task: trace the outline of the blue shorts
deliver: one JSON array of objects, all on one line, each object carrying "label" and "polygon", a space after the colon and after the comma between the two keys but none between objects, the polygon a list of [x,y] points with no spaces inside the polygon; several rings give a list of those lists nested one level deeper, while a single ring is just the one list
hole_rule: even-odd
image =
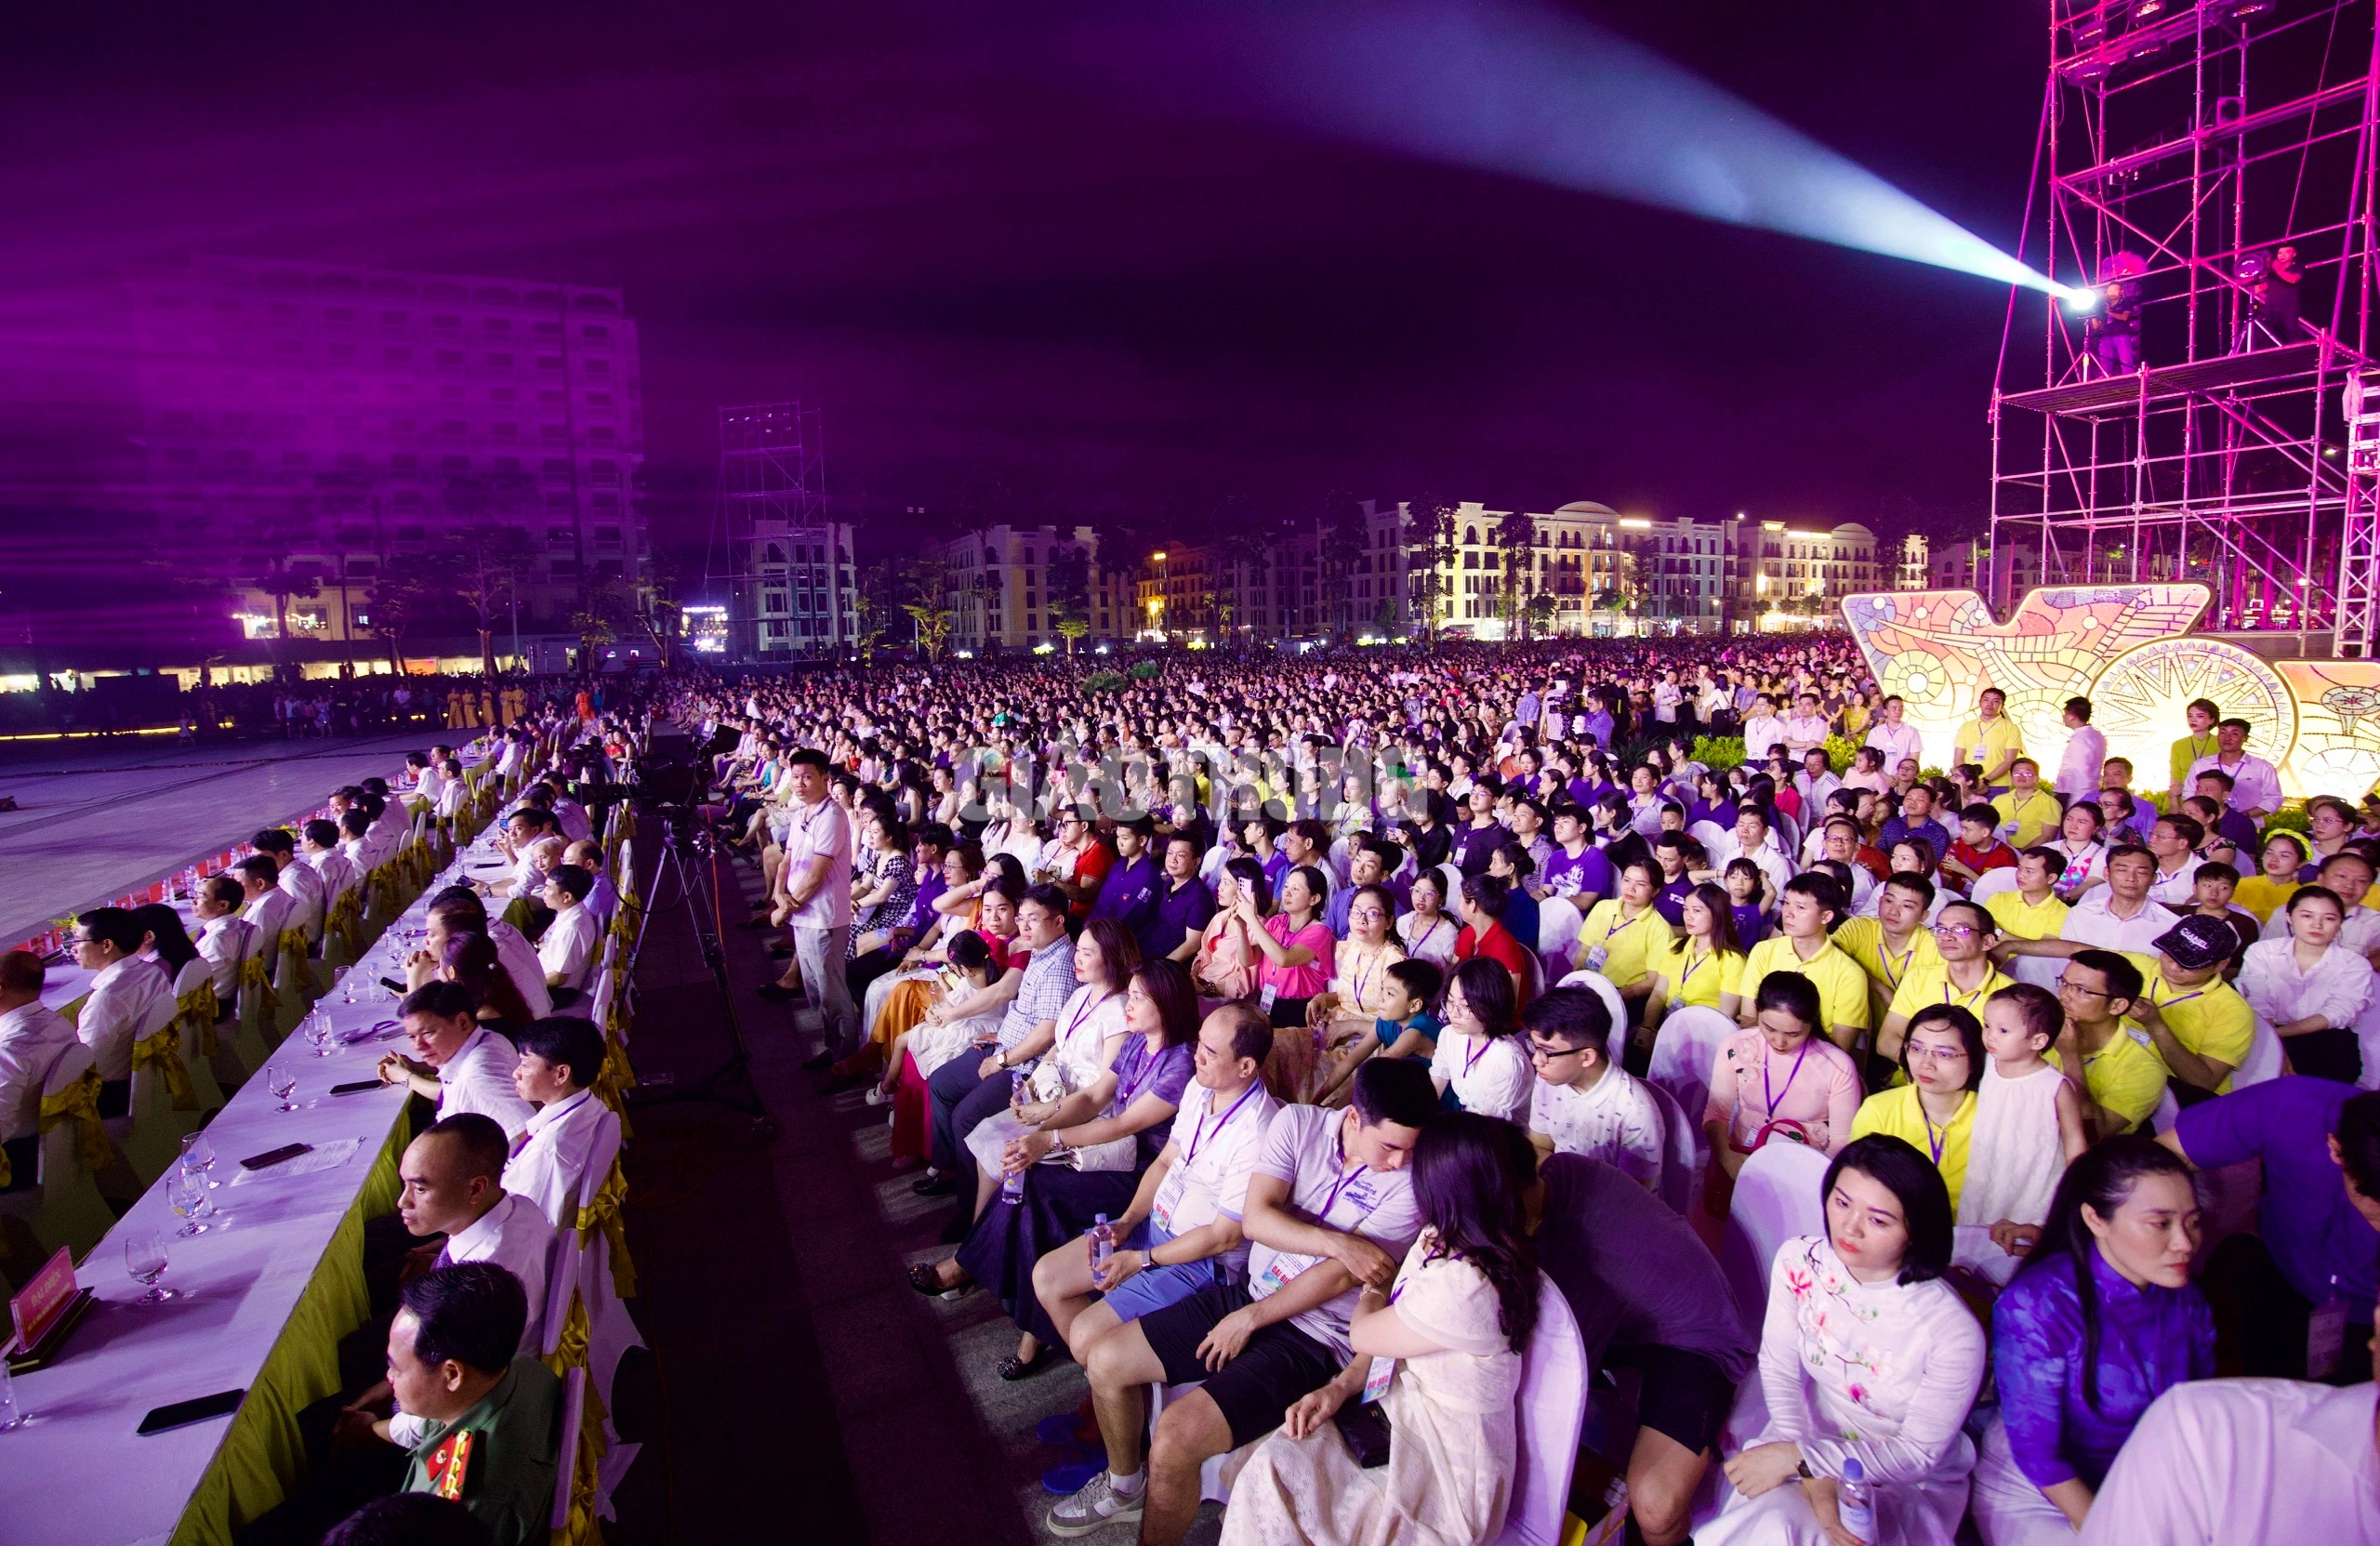
[{"label": "blue shorts", "polygon": [[[1205,1288],[1228,1282],[1228,1273],[1219,1258],[1146,1268],[1112,1292],[1102,1299],[1122,1322],[1129,1322],[1184,1300]],[[1125,1249],[1148,1249],[1171,1238],[1170,1233],[1160,1229],[1153,1221],[1144,1221],[1125,1244]]]}]

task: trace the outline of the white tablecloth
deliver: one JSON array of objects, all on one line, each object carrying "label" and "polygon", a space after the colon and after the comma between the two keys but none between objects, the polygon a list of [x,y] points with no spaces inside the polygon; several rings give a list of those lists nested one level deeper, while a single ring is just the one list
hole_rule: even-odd
[{"label": "white tablecloth", "polygon": [[[260,1077],[250,1079],[205,1130],[217,1156],[212,1198],[222,1214],[203,1236],[169,1239],[170,1265],[162,1282],[182,1296],[156,1306],[132,1302],[146,1291],[125,1272],[124,1240],[178,1228],[162,1178],[85,1260],[77,1279],[100,1297],[56,1365],[16,1379],[17,1400],[33,1420],[0,1436],[0,1546],[102,1546],[170,1538],[235,1419],[227,1416],[142,1438],[134,1430],[157,1407],[253,1385],[405,1110],[401,1087],[331,1098],[330,1086],[373,1077],[379,1057],[404,1045],[401,1037],[339,1046],[322,1058],[295,1032],[273,1056],[298,1068],[298,1111],[283,1113]],[[354,970],[359,1001],[349,1005],[343,984],[321,1002],[342,1033],[395,1020],[394,995],[359,985],[395,976],[406,930],[419,928],[425,899],[387,932]],[[233,1187],[241,1159],[301,1140],[319,1148],[348,1141],[355,1150],[345,1163],[315,1173],[278,1176],[269,1171]]]}]

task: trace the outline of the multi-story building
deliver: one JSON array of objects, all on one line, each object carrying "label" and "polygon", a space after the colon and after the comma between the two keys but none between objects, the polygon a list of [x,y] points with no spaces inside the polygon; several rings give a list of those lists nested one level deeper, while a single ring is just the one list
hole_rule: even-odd
[{"label": "multi-story building", "polygon": [[1867,526],[1848,522],[1825,530],[1764,520],[1755,535],[1747,527],[1745,541],[1757,544],[1757,553],[1746,552],[1743,565],[1749,574],[1750,606],[1757,628],[1763,630],[1821,626],[1840,620],[1839,604],[1849,594],[1892,588],[1898,583],[1905,557],[1901,548],[1881,553],[1878,539]]},{"label": "multi-story building", "polygon": [[852,525],[829,521],[824,497],[819,411],[793,402],[730,406],[720,410],[721,511],[727,519],[726,549],[731,559],[726,630],[730,650],[754,660],[837,655],[858,646],[861,617]]},{"label": "multi-story building", "polygon": [[202,258],[127,274],[132,345],[158,535],[196,572],[231,584],[249,638],[291,637],[335,644],[382,638],[372,611],[382,586],[408,577],[463,594],[467,608],[487,609],[508,649],[514,629],[567,631],[593,588],[607,588],[641,607],[651,552],[639,491],[643,433],[637,328],[617,289],[283,261]]},{"label": "multi-story building", "polygon": [[1914,590],[1928,588],[1930,584],[1930,539],[1923,532],[1910,532],[1902,539],[1899,566],[1893,581],[1893,588]]},{"label": "multi-story building", "polygon": [[2013,542],[2003,543],[1995,555],[1985,538],[1965,538],[1933,548],[1930,559],[1930,589],[1973,589],[1999,607],[2011,605],[2027,591],[2043,585],[2039,547]]},{"label": "multi-story building", "polygon": [[970,653],[1064,647],[1060,628],[1069,599],[1079,607],[1086,639],[1104,641],[1130,637],[1134,631],[1132,583],[1130,574],[1101,571],[1098,535],[1090,526],[1078,525],[1064,532],[1051,523],[1029,529],[1001,524],[957,535],[932,551],[941,563],[945,607],[953,614],[948,648]]},{"label": "multi-story building", "polygon": [[1546,514],[1514,515],[1468,501],[1454,509],[1451,558],[1440,572],[1440,625],[1483,639],[1515,637],[1524,629],[1535,635],[1592,636],[1725,631],[1731,623],[1738,522],[1625,516],[1596,501],[1574,501]]}]

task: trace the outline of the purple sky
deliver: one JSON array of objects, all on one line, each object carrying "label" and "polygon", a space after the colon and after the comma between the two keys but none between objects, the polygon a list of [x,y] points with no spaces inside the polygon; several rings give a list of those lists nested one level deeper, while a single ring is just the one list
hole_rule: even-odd
[{"label": "purple sky", "polygon": [[[1008,7],[730,7],[670,6],[351,7],[48,7],[56,32],[0,31],[0,195],[10,211],[0,287],[21,298],[127,259],[210,250],[619,284],[641,324],[650,458],[660,525],[707,517],[718,403],[799,396],[825,407],[830,490],[847,513],[925,504],[941,515],[996,475],[1025,514],[1199,522],[1226,493],[1303,509],[1333,489],[1390,499],[1426,491],[1543,509],[1578,496],[1679,516],[1729,512],[1881,522],[1980,511],[1986,493],[1985,401],[2006,293],[1982,281],[1182,110],[1187,92],[1144,89],[1170,62],[1107,31],[1091,50],[1055,8]],[[1849,1],[1826,7],[1647,0],[1573,8],[1667,53],[2001,243],[2013,240],[2031,148],[2043,43],[2038,7]]]}]

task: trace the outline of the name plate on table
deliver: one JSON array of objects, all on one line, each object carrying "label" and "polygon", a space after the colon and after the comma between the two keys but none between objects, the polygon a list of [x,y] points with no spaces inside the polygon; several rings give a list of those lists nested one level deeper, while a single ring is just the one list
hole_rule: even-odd
[{"label": "name plate on table", "polygon": [[69,1334],[87,1312],[96,1296],[77,1285],[71,1252],[62,1247],[9,1302],[16,1336],[6,1351],[11,1375],[38,1368],[54,1358]]}]

